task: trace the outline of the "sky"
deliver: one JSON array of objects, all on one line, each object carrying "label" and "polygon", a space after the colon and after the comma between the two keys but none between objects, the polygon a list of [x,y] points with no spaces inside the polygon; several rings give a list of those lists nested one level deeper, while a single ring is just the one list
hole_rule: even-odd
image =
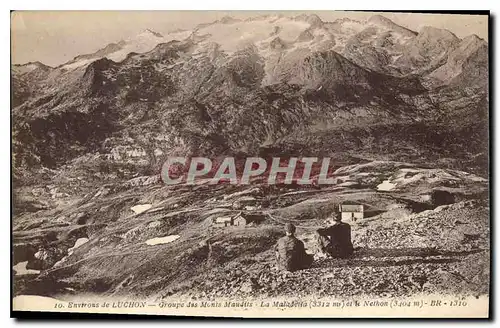
[{"label": "sky", "polygon": [[[279,13],[288,16],[294,16],[304,12],[290,11],[136,11],[16,11],[11,14],[11,45],[12,63],[20,64],[32,61],[38,61],[51,66],[56,66],[66,62],[81,54],[92,53],[112,42],[116,42],[134,36],[147,28],[164,34],[176,29],[190,29],[199,24],[214,21],[227,15],[237,18],[246,18],[259,15]],[[418,32],[424,26],[430,26],[447,29],[462,38],[471,34],[475,34],[486,40],[488,36],[488,16],[467,15],[396,13],[381,13],[386,17],[398,24]],[[311,12],[316,14],[324,21],[332,21],[336,19],[346,17],[359,20],[366,20],[376,12],[319,11]]]}]

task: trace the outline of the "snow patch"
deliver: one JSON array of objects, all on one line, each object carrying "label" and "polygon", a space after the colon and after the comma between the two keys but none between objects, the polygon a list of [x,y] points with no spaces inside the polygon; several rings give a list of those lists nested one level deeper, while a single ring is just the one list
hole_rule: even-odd
[{"label": "snow patch", "polygon": [[[269,20],[257,20],[229,23],[231,24],[212,24],[197,30],[196,34],[200,36],[209,36],[205,43],[216,43],[220,45],[220,49],[228,53],[234,52],[250,44],[257,44],[269,40],[270,36],[279,38],[286,42],[292,42],[305,30],[310,27],[309,23],[291,20],[288,18],[279,18],[281,19],[271,21]],[[278,28],[276,33],[275,27],[279,27]]]},{"label": "snow patch", "polygon": [[68,249],[68,255],[71,255],[75,249],[76,249],[89,241],[89,239],[87,238],[80,238],[78,239],[77,239],[73,247]]},{"label": "snow patch", "polygon": [[127,40],[125,46],[120,50],[113,53],[106,55],[107,58],[116,62],[119,62],[125,59],[129,53],[133,52],[138,53],[144,53],[153,50],[158,44],[162,43],[166,43],[173,40],[183,40],[189,36],[190,32],[186,31],[184,32],[180,32],[168,34],[167,36],[163,37],[147,32],[142,33],[138,35],[134,38]]},{"label": "snow patch", "polygon": [[131,209],[135,214],[139,214],[144,212],[152,208],[152,204],[144,204],[142,205],[138,205],[131,207]]},{"label": "snow patch", "polygon": [[77,68],[91,63],[92,62],[97,60],[99,58],[91,58],[93,59],[89,59],[79,60],[69,64],[67,64],[61,67],[61,69],[72,70]]},{"label": "snow patch", "polygon": [[67,252],[67,255],[65,256],[53,265],[54,268],[60,267],[68,258],[69,256],[73,254],[74,250],[81,246],[89,241],[89,239],[87,238],[81,238],[77,239],[73,247],[69,248]]},{"label": "snow patch", "polygon": [[163,237],[158,237],[147,240],[145,243],[149,245],[153,245],[164,244],[172,242],[176,240],[181,237],[178,235],[171,235]]},{"label": "snow patch", "polygon": [[40,272],[39,270],[35,270],[27,269],[26,267],[28,263],[28,261],[23,261],[25,262],[20,262],[14,266],[13,267],[13,268],[16,272],[16,276],[20,275],[35,274],[39,274]]},{"label": "snow patch", "polygon": [[381,183],[382,184],[377,185],[377,189],[380,191],[389,191],[393,189],[397,186],[396,185],[395,183],[391,183],[390,180],[386,180]]}]

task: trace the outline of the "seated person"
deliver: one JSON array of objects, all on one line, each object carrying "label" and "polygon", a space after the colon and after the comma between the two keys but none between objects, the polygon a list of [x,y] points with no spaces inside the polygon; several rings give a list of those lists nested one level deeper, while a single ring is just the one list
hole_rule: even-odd
[{"label": "seated person", "polygon": [[280,270],[294,271],[307,268],[311,266],[313,260],[313,256],[305,252],[304,243],[294,236],[296,228],[292,223],[286,223],[285,228],[286,236],[279,239],[275,247],[276,256],[278,267]]},{"label": "seated person", "polygon": [[316,232],[316,242],[320,253],[325,253],[335,258],[345,258],[351,256],[353,253],[353,245],[351,239],[351,229],[350,225],[341,221],[341,215],[338,213],[333,213],[333,223],[330,227],[318,229]]}]

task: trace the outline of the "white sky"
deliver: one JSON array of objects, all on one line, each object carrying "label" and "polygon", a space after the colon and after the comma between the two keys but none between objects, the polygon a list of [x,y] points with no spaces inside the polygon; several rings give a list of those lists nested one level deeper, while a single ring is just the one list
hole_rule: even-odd
[{"label": "white sky", "polygon": [[[178,28],[189,29],[200,23],[211,22],[224,16],[228,15],[239,18],[245,18],[264,14],[279,13],[275,11],[18,11],[11,13],[12,63],[25,63],[31,61],[39,61],[52,66],[61,64],[72,59],[77,55],[91,53],[103,47],[112,42],[116,42],[133,36],[148,28],[161,33],[165,33]],[[461,38],[474,33],[487,41],[488,31],[488,16],[397,13],[381,13],[396,23],[418,32],[424,26],[431,26],[448,29]],[[315,13],[324,21],[332,21],[339,18],[348,17],[353,19],[366,20],[376,12],[318,11],[308,13]],[[279,11],[285,15],[296,15],[302,13],[295,11]]]}]

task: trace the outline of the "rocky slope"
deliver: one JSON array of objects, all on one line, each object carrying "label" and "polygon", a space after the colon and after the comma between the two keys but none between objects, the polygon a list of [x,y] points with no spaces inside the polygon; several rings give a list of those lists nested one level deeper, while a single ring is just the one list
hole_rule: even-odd
[{"label": "rocky slope", "polygon": [[[62,297],[83,292],[112,296],[133,294],[143,297],[162,297],[188,295],[196,297],[262,295],[274,296],[293,295],[377,295],[382,296],[407,295],[423,292],[480,295],[487,291],[489,263],[489,212],[484,196],[487,191],[486,179],[459,171],[428,169],[405,163],[391,162],[371,162],[341,167],[335,173],[336,185],[318,188],[255,185],[251,186],[207,185],[169,187],[150,181],[107,184],[81,198],[71,197],[54,185],[31,191],[32,197],[46,201],[48,208],[17,216],[14,221],[14,264],[25,263],[28,271],[17,271],[15,294],[34,294]],[[281,235],[284,222],[294,222],[298,227],[298,237],[305,241],[308,251],[314,253],[313,231],[324,224],[324,220],[339,203],[353,202],[365,204],[365,219],[351,223],[356,250],[354,259],[339,261],[317,258],[313,268],[292,274],[280,273],[274,269],[273,245]],[[210,222],[217,215],[245,211],[244,199],[255,199],[251,211],[266,213],[266,219],[258,226],[216,228]],[[176,237],[158,245],[149,241],[165,236]]]}]

